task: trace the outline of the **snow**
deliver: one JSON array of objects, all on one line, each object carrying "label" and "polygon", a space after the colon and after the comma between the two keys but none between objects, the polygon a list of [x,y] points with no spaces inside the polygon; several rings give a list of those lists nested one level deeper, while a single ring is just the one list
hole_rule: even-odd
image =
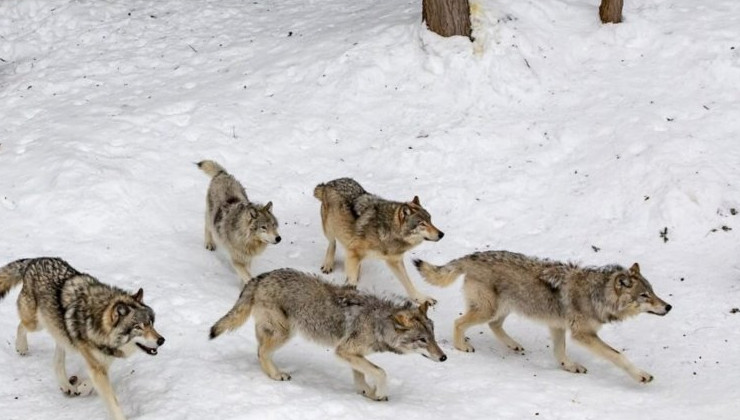
[{"label": "snow", "polygon": [[[125,413],[132,419],[522,418],[567,419],[735,418],[740,408],[740,315],[730,311],[740,305],[739,171],[740,145],[740,3],[732,0],[631,0],[624,3],[624,24],[600,25],[596,0],[478,0],[475,7],[476,43],[438,37],[423,28],[419,0],[229,0],[207,1],[3,0],[0,11],[0,263],[31,256],[62,256],[78,269],[132,291],[142,286],[167,342],[156,358],[140,354],[112,365],[113,384]],[[192,163],[205,158],[216,159],[243,182],[252,200],[273,203],[284,240],[255,261],[254,273],[286,266],[317,273],[326,247],[313,185],[341,176],[352,176],[373,193],[403,201],[417,194],[446,238],[414,249],[406,259],[414,284],[440,301],[431,314],[448,362],[435,364],[419,356],[371,355],[388,373],[390,402],[377,404],[354,394],[350,371],[328,349],[296,338],[276,354],[276,363],[292,374],[293,381],[277,384],[260,372],[251,324],[212,342],[207,339],[208,327],[231,307],[239,292],[239,282],[225,256],[202,248],[204,198],[208,180]],[[463,355],[451,346],[452,322],[464,308],[458,284],[441,290],[425,284],[408,262],[413,255],[438,263],[481,249],[504,249],[591,265],[638,262],[658,293],[675,307],[665,318],[647,315],[603,328],[601,336],[657,379],[649,385],[638,384],[620,370],[569,341],[568,353],[590,371],[580,376],[557,369],[546,327],[512,315],[506,328],[528,351],[514,355],[483,326],[468,331],[477,353]],[[99,397],[67,398],[58,391],[51,368],[53,342],[45,332],[29,335],[30,354],[22,359],[14,351],[17,288],[0,305],[0,419],[107,418]],[[365,261],[360,286],[384,294],[404,292],[387,267],[377,261]],[[69,356],[69,373],[83,374],[80,357]],[[342,251],[332,281],[343,282]]]}]

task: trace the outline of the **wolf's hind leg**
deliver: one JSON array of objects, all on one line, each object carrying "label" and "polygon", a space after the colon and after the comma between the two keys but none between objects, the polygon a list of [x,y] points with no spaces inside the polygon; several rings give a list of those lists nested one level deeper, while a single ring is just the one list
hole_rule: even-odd
[{"label": "wolf's hind leg", "polygon": [[472,326],[483,323],[491,319],[493,315],[493,311],[489,308],[484,308],[477,306],[470,306],[467,312],[454,321],[454,337],[453,339],[455,348],[465,352],[473,352],[475,351],[474,347],[470,344],[468,339],[465,335],[466,330]]},{"label": "wolf's hind leg", "polygon": [[281,371],[277,368],[272,360],[272,354],[283,345],[287,342],[290,337],[290,332],[276,323],[265,323],[257,321],[255,326],[256,334],[258,341],[258,358],[263,372],[273,379],[280,381],[286,381],[291,379],[290,374]]},{"label": "wolf's hind leg", "polygon": [[330,274],[334,269],[336,249],[336,238],[329,238],[327,234],[327,238],[329,239],[329,244],[327,248],[325,256],[324,261],[321,267],[321,271],[325,274]]},{"label": "wolf's hind leg", "polygon": [[550,331],[553,342],[554,355],[561,367],[565,370],[572,373],[586,373],[587,369],[583,366],[569,359],[566,353],[566,336],[564,328],[551,327]]},{"label": "wolf's hind leg", "polygon": [[24,327],[23,322],[20,322],[17,328],[17,333],[16,340],[15,344],[16,350],[22,357],[28,354],[27,329]]},{"label": "wolf's hind leg", "polygon": [[28,354],[28,349],[27,332],[39,331],[40,327],[37,316],[37,306],[34,297],[28,293],[25,286],[21,290],[17,303],[20,320],[17,330],[16,342],[15,343],[16,351],[22,356]]},{"label": "wolf's hind leg", "polygon": [[346,250],[345,266],[345,270],[347,279],[347,284],[351,286],[357,286],[359,279],[361,264],[362,257],[354,251]]},{"label": "wolf's hind leg", "polygon": [[495,317],[492,321],[488,323],[489,327],[497,338],[507,345],[511,349],[516,352],[523,352],[524,350],[523,346],[509,336],[503,328],[503,324],[506,318],[507,314]]}]

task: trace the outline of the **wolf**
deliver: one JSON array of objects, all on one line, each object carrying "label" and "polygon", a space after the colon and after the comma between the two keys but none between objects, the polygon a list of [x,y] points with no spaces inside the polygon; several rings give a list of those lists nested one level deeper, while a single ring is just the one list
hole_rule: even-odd
[{"label": "wolf", "polygon": [[369,193],[355,180],[348,178],[340,178],[315,186],[314,195],[321,203],[321,214],[323,231],[329,243],[321,270],[326,274],[333,272],[337,239],[346,250],[346,268],[347,284],[356,286],[358,282],[361,262],[365,257],[373,257],[383,259],[402,284],[410,298],[419,303],[435,304],[436,300],[419,292],[412,283],[403,262],[404,253],[425,240],[438,242],[445,234],[432,224],[429,212],[422,207],[417,195],[409,203],[390,201]]},{"label": "wolf", "polygon": [[272,211],[272,202],[262,205],[251,202],[248,198],[245,189],[238,181],[216,162],[209,160],[203,160],[196,165],[211,178],[206,200],[205,229],[205,248],[211,251],[216,249],[217,243],[225,248],[229,255],[233,266],[243,283],[247,283],[252,276],[250,271],[252,259],[262,253],[269,244],[277,244],[282,240],[278,232],[278,222]]},{"label": "wolf", "polygon": [[565,331],[570,330],[572,339],[624,370],[637,381],[647,383],[653,380],[653,376],[633,365],[624,355],[601,340],[596,333],[603,324],[620,321],[643,312],[665,316],[673,307],[656,295],[650,283],[641,274],[639,265],[635,263],[628,269],[618,265],[599,267],[580,267],[576,264],[540,259],[506,251],[475,252],[439,267],[418,259],[413,261],[423,278],[431,284],[443,287],[450,285],[460,275],[465,275],[463,290],[468,311],[456,320],[454,325],[454,346],[461,351],[470,352],[475,351],[463,334],[472,325],[487,322],[494,335],[515,351],[522,352],[524,348],[504,331],[503,322],[511,311],[549,325],[555,357],[564,370],[575,373],[586,373],[586,368],[568,358],[565,351]]},{"label": "wolf", "polygon": [[[369,354],[379,352],[390,352],[398,354],[418,353],[434,361],[443,362],[448,358],[435,341],[433,322],[426,315],[428,305],[414,306],[410,301],[396,302],[359,291],[355,287],[333,285],[316,276],[289,269],[278,269],[255,277],[245,285],[236,303],[230,311],[212,326],[209,338],[214,339],[226,331],[238,329],[253,313],[258,344],[258,358],[262,369],[271,379],[283,381],[291,378],[289,374],[278,369],[272,361],[272,354],[289,340],[294,331],[298,331],[308,339],[335,348],[335,354],[351,366],[357,392],[373,400],[382,401],[387,400],[386,372],[365,358]],[[372,378],[374,385],[369,385],[366,380]]]},{"label": "wolf", "polygon": [[[154,357],[166,340],[154,328],[155,315],[153,310],[143,302],[143,289],[133,294],[102,283],[90,275],[79,272],[61,258],[33,258],[14,261],[0,268],[0,300],[4,297],[12,287],[22,283],[22,288],[17,301],[20,322],[18,326],[15,346],[18,353],[25,356],[28,352],[27,332],[33,332],[45,327],[56,342],[54,358],[54,371],[61,390],[69,396],[88,395],[95,389],[105,402],[112,418],[116,420],[124,420],[125,416],[116,398],[108,376],[108,368],[115,358],[126,358],[139,350]],[[79,380],[76,376],[68,377],[65,364],[67,350],[75,351],[83,357],[91,379]]]}]

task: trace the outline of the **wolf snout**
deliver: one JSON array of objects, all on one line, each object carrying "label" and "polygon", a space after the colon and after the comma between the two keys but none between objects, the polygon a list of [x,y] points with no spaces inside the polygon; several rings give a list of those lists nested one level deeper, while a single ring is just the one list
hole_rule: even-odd
[{"label": "wolf snout", "polygon": [[438,238],[440,241],[444,236],[445,235],[444,232],[440,231],[439,231]]},{"label": "wolf snout", "polygon": [[443,354],[439,357],[438,361],[443,362],[447,360],[447,356],[444,354]]},{"label": "wolf snout", "polygon": [[160,336],[157,340],[156,342],[158,346],[162,346],[165,342],[166,341],[165,338]]},{"label": "wolf snout", "polygon": [[280,243],[281,241],[281,237],[279,236],[278,235],[275,239],[275,244]]},{"label": "wolf snout", "polygon": [[665,310],[664,314],[667,314],[672,309],[672,305],[668,304],[666,304],[665,307],[664,312]]}]

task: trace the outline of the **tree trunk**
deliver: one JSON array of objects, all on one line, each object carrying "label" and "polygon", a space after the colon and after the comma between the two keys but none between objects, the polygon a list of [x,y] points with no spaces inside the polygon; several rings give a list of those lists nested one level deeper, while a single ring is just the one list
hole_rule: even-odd
[{"label": "tree trunk", "polygon": [[459,35],[471,38],[470,8],[468,0],[423,0],[423,19],[430,30],[444,37]]},{"label": "tree trunk", "polygon": [[622,19],[623,0],[602,0],[599,9],[599,13],[602,23],[620,23]]}]

